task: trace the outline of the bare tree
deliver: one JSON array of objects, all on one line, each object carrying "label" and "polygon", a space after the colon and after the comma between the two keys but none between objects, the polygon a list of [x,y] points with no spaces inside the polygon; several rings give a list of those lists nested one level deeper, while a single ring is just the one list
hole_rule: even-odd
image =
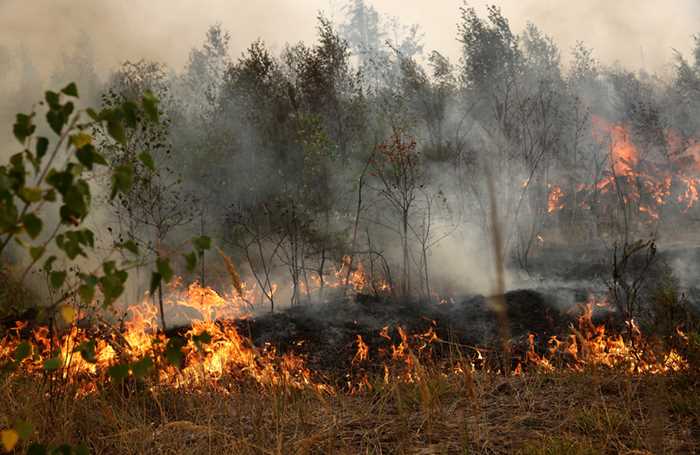
[{"label": "bare tree", "polygon": [[408,296],[410,291],[409,219],[416,201],[417,193],[422,186],[422,172],[415,139],[405,135],[400,129],[394,129],[390,140],[379,145],[371,164],[372,172],[379,182],[378,193],[385,199],[398,215],[402,255],[402,277],[401,284],[403,296]]}]

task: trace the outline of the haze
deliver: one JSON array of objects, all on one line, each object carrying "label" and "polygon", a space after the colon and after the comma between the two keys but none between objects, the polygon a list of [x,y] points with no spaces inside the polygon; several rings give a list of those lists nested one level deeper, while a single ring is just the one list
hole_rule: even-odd
[{"label": "haze", "polygon": [[[253,2],[238,0],[209,0],[205,2],[178,0],[152,0],[145,2],[74,0],[0,0],[0,44],[11,49],[23,46],[43,73],[49,73],[56,59],[82,36],[89,36],[95,51],[100,71],[107,71],[127,59],[145,58],[159,60],[177,68],[184,64],[191,48],[201,42],[208,26],[219,23],[231,33],[234,56],[254,40],[260,37],[277,50],[287,42],[312,41],[315,35],[316,15],[320,11],[335,19],[342,19],[341,1],[335,0],[258,0]],[[700,6],[696,0],[657,1],[653,0],[593,0],[574,2],[547,0],[504,0],[497,2],[517,32],[530,20],[553,37],[564,54],[579,40],[594,49],[596,57],[607,64],[617,61],[631,69],[663,70],[671,60],[674,49],[687,53],[700,19]],[[425,50],[437,49],[454,59],[459,57],[459,44],[455,39],[458,16],[462,0],[442,0],[438,2],[395,0],[376,0],[371,2],[380,13],[397,17],[405,24],[418,23],[425,34]],[[487,2],[479,0],[469,3],[482,10]]]}]

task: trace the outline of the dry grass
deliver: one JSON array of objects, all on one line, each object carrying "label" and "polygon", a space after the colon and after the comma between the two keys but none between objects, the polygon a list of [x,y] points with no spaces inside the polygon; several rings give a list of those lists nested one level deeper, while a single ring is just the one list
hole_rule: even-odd
[{"label": "dry grass", "polygon": [[688,377],[634,377],[614,373],[589,371],[585,373],[531,374],[506,379],[487,373],[457,375],[427,374],[417,383],[384,384],[378,378],[374,391],[356,395],[345,393],[329,395],[311,390],[296,390],[283,387],[265,388],[251,384],[226,386],[224,382],[195,389],[183,389],[142,383],[108,387],[90,396],[74,400],[69,390],[59,398],[47,399],[49,390],[43,382],[26,378],[5,379],[2,385],[0,427],[19,419],[34,423],[33,440],[55,444],[67,442],[87,444],[93,453],[235,454],[376,454],[399,453],[432,454],[464,453],[493,454],[694,453],[700,449],[700,404],[698,382]]}]

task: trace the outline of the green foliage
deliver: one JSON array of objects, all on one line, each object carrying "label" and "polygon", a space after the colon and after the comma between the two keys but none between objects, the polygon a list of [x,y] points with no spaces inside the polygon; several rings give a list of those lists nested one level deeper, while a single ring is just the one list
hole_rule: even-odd
[{"label": "green foliage", "polygon": [[503,16],[499,8],[495,6],[488,6],[488,20],[481,19],[477,14],[474,8],[461,8],[462,20],[459,26],[459,41],[463,44],[465,82],[477,89],[489,90],[500,82],[511,80],[522,60],[522,55],[518,45],[518,38],[511,30],[508,20]]},{"label": "green foliage", "polygon": [[165,357],[173,366],[181,367],[184,360],[184,355],[182,349],[186,344],[186,340],[179,336],[174,336],[169,339],[165,349]]},{"label": "green foliage", "polygon": [[131,187],[133,183],[134,177],[134,173],[133,168],[129,165],[119,165],[115,170],[112,179],[112,191],[110,199],[114,199],[119,192],[127,193]]},{"label": "green foliage", "polygon": [[[30,263],[18,274],[25,277],[51,249],[57,252],[44,259],[42,267],[50,286],[57,291],[55,300],[45,310],[49,312],[69,308],[71,313],[62,312],[65,322],[74,323],[74,310],[63,303],[74,296],[79,297],[84,305],[91,305],[98,294],[102,296],[104,306],[109,306],[123,294],[130,270],[139,261],[130,261],[127,257],[138,257],[140,250],[134,239],[115,243],[112,252],[99,262],[100,266],[89,272],[77,271],[74,278],[66,265],[81,259],[95,259],[96,234],[83,224],[91,209],[90,172],[111,171],[111,199],[130,193],[135,181],[135,160],[113,164],[105,158],[104,149],[112,144],[124,145],[134,129],[142,126],[141,111],[145,116],[145,122],[159,122],[158,98],[149,91],[144,93],[140,106],[127,100],[100,110],[76,111],[73,102],[79,93],[75,84],[70,84],[58,92],[49,91],[45,93],[46,120],[56,138],[35,137],[37,112],[17,115],[13,131],[23,151],[12,155],[8,163],[0,166],[0,255],[5,252],[12,240],[23,250]],[[136,378],[144,378],[155,366],[154,360],[147,357],[135,362],[110,366],[107,374],[116,382],[121,382],[131,374]],[[156,258],[152,291],[172,279],[174,273],[168,257]],[[169,362],[180,365],[184,358],[182,351],[185,341],[175,337],[169,341],[164,354]],[[186,258],[187,266],[193,268],[199,255],[211,247],[211,238],[204,236],[193,238],[194,252]],[[29,449],[29,453],[83,453],[83,448],[67,446],[51,447],[34,444]],[[96,363],[96,340],[87,340],[74,349],[87,362]],[[21,342],[14,351],[14,366],[32,355],[33,347],[30,342]],[[54,357],[44,360],[43,369],[49,374],[64,367],[64,358],[57,352]],[[157,172],[155,161],[147,149],[138,154],[139,162],[150,172]],[[20,439],[26,439],[20,427],[9,430],[6,436],[13,445]],[[60,216],[56,223],[46,216],[51,207],[56,207]],[[109,258],[117,250],[129,254],[122,262]],[[209,341],[204,333],[197,341],[198,347]]]},{"label": "green foliage", "polygon": [[134,376],[138,379],[144,378],[146,376],[151,372],[154,367],[154,361],[149,357],[144,357],[144,358],[131,364],[130,368]]},{"label": "green foliage", "polygon": [[[30,264],[24,272],[23,277],[34,267],[53,242],[70,262],[80,257],[87,258],[95,245],[95,237],[92,230],[80,227],[90,211],[91,191],[87,173],[107,165],[106,159],[94,145],[93,130],[98,134],[105,131],[116,141],[120,141],[128,106],[124,105],[108,111],[90,112],[91,121],[84,122],[83,112],[75,110],[74,101],[78,95],[77,86],[73,82],[58,92],[50,91],[45,92],[46,121],[57,138],[52,140],[47,137],[35,137],[37,112],[17,115],[13,133],[24,150],[12,156],[7,164],[0,166],[0,254],[4,253],[12,240],[23,248],[30,259]],[[106,301],[111,302],[121,294],[126,276],[113,266],[104,267],[104,275],[85,275],[82,283],[63,296],[62,300],[79,290],[83,298],[94,297],[94,286],[99,282]],[[57,257],[51,256],[44,264],[51,286],[57,289],[65,286],[67,274],[66,270],[51,270]],[[113,195],[129,190],[130,184],[128,165],[115,170]],[[48,222],[45,217],[50,205],[57,205],[60,220],[49,234],[45,232]],[[148,99],[152,106],[156,100]],[[52,302],[53,308],[60,302]],[[56,366],[51,362],[48,367]]]},{"label": "green foliage", "polygon": [[211,238],[207,236],[201,236],[199,237],[195,237],[193,240],[193,244],[198,252],[202,252],[211,248]]},{"label": "green foliage", "polygon": [[199,334],[192,337],[192,341],[196,344],[197,349],[202,350],[204,345],[211,343],[212,339],[212,337],[208,332],[204,331]]},{"label": "green foliage", "polygon": [[56,370],[60,368],[62,364],[62,359],[60,356],[56,356],[46,360],[43,365],[44,370],[48,371],[52,371]]},{"label": "green foliage", "polygon": [[108,374],[111,379],[116,382],[120,382],[127,378],[129,374],[129,366],[126,364],[118,364],[108,367]]},{"label": "green foliage", "polygon": [[17,346],[15,350],[14,357],[15,361],[18,363],[28,357],[32,354],[32,346],[29,342],[24,341]]},{"label": "green foliage", "polygon": [[91,363],[96,363],[97,359],[96,358],[96,344],[94,340],[89,340],[80,344],[75,350],[75,352],[79,352],[81,356],[86,362]]}]

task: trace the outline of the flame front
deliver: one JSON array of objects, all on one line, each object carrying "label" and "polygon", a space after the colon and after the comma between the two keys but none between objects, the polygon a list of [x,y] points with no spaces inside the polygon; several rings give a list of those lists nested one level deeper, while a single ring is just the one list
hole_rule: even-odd
[{"label": "flame front", "polygon": [[575,195],[565,193],[560,185],[550,183],[548,193],[547,212],[551,214],[566,208],[568,200],[575,199],[579,208],[590,209],[595,206],[603,206],[602,214],[620,201],[626,206],[632,206],[650,222],[661,220],[661,208],[675,204],[683,214],[696,205],[699,198],[698,188],[700,168],[700,142],[693,139],[684,142],[678,133],[672,130],[667,130],[664,158],[656,161],[642,157],[638,148],[634,142],[628,126],[617,123],[611,123],[597,116],[592,116],[592,136],[596,143],[607,151],[607,166],[593,183],[579,183],[575,189]]}]

